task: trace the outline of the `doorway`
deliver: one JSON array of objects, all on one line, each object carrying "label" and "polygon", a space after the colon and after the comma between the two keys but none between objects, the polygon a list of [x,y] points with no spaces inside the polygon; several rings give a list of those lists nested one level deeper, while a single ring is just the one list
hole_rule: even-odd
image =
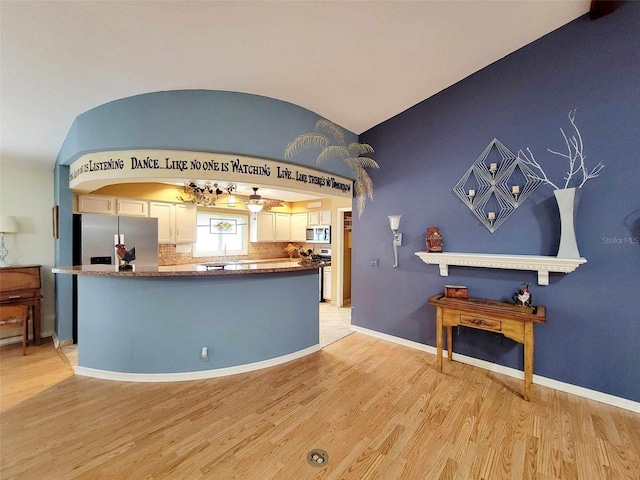
[{"label": "doorway", "polygon": [[337,230],[338,237],[336,242],[337,252],[337,257],[336,267],[337,271],[336,280],[336,307],[342,307],[351,306],[351,282],[352,260],[352,211],[351,207],[337,208],[338,215]]}]

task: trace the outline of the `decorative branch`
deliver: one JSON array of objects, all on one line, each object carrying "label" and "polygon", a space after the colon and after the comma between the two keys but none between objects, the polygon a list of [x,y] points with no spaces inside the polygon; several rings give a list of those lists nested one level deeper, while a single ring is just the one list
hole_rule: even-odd
[{"label": "decorative branch", "polygon": [[560,189],[552,181],[548,179],[547,175],[539,164],[535,159],[533,154],[527,146],[527,151],[529,152],[530,158],[527,157],[525,153],[519,149],[518,156],[522,161],[522,162],[534,168],[540,172],[542,176],[532,173],[533,178],[547,184],[551,186],[555,189]]},{"label": "decorative branch", "polygon": [[[600,171],[606,166],[600,161],[589,173],[585,163],[586,157],[584,153],[584,146],[582,137],[575,121],[576,109],[569,112],[568,117],[572,126],[575,131],[575,135],[568,137],[564,130],[560,129],[567,148],[567,153],[561,153],[548,148],[547,151],[553,154],[567,159],[569,163],[569,167],[565,177],[564,189],[569,188],[572,179],[582,171],[582,180],[577,187],[580,188],[590,179],[599,176]],[[535,177],[556,189],[561,189],[548,178],[541,165],[535,159],[533,154],[528,147],[529,158],[521,149],[518,155],[523,162],[537,170],[540,174]]]}]

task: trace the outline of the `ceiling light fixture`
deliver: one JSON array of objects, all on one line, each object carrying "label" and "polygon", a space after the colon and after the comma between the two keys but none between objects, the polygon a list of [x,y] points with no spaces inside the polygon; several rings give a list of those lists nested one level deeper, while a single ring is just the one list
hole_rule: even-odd
[{"label": "ceiling light fixture", "polygon": [[258,187],[252,187],[254,192],[253,194],[249,196],[249,202],[247,203],[247,207],[251,212],[255,213],[260,212],[263,208],[262,197],[257,194]]}]

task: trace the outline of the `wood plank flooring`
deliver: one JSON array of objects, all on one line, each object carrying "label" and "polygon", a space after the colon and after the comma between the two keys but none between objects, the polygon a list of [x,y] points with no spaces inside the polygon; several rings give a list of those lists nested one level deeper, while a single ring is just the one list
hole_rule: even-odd
[{"label": "wood plank flooring", "polygon": [[[256,372],[215,379],[174,383],[126,383],[74,376],[64,357],[49,344],[30,348],[23,358],[19,344],[0,348],[0,479],[13,479],[214,479],[218,480],[395,479],[585,479],[640,479],[640,415],[536,385],[531,403],[520,398],[521,381],[466,365],[445,361],[445,373],[436,372],[434,355],[354,333],[303,359]],[[314,468],[306,462],[307,453],[314,448],[324,449],[330,457],[324,468]]]}]

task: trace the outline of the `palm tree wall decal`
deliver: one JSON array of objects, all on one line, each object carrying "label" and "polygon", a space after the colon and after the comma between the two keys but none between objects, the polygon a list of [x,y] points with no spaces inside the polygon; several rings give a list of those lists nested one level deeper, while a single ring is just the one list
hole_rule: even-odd
[{"label": "palm tree wall decal", "polygon": [[285,151],[285,158],[290,159],[302,150],[313,148],[322,148],[315,164],[320,165],[327,160],[333,158],[339,158],[351,169],[355,176],[354,186],[358,216],[360,218],[364,212],[366,197],[373,201],[373,183],[366,169],[371,168],[379,168],[378,163],[367,155],[375,152],[369,144],[353,143],[346,145],[344,132],[341,127],[326,119],[322,119],[315,123],[315,132],[310,132],[300,135],[289,143]]}]

